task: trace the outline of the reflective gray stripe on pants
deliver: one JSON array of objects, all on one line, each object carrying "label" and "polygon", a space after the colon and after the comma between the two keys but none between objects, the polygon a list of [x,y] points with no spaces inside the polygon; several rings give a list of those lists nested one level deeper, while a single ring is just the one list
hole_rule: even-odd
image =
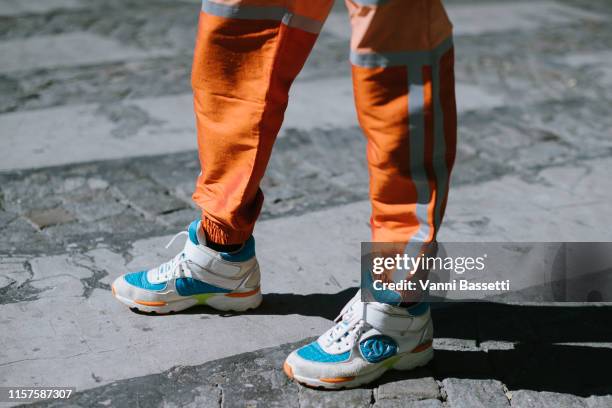
[{"label": "reflective gray stripe on pants", "polygon": [[220,17],[250,20],[269,20],[280,21],[285,25],[316,34],[320,32],[323,23],[307,17],[293,14],[284,7],[274,6],[258,6],[242,5],[234,6],[217,3],[209,0],[203,0],[202,5],[202,11],[208,14]]},{"label": "reflective gray stripe on pants", "polygon": [[[369,60],[361,59],[361,63],[388,63],[392,65],[407,66],[408,84],[409,138],[410,175],[416,190],[415,216],[418,222],[418,230],[411,238],[404,249],[404,253],[413,257],[418,256],[423,249],[423,244],[431,241],[432,229],[436,230],[441,222],[441,209],[448,186],[449,176],[445,158],[446,152],[446,142],[444,134],[444,120],[440,97],[440,59],[452,46],[452,37],[442,43],[432,51],[425,52],[401,53],[401,59],[396,52],[390,59],[388,54],[362,54],[376,57]],[[427,171],[425,164],[425,115],[423,67],[427,65],[431,66],[432,78],[433,140],[433,155],[432,159],[436,188],[435,200],[430,189]],[[398,273],[393,276],[394,280],[405,279],[404,275]],[[430,205],[433,205],[433,215],[430,221],[428,212]]]},{"label": "reflective gray stripe on pants", "polygon": [[378,53],[374,52],[362,53],[351,51],[350,56],[351,63],[358,66],[371,68],[378,67],[403,66],[403,65],[414,66],[431,65],[453,46],[453,42],[452,37],[448,37],[432,50],[427,50]]},{"label": "reflective gray stripe on pants", "polygon": [[315,34],[319,33],[323,25],[323,23],[313,19],[299,15],[294,14],[287,12],[283,17],[282,21],[286,26],[297,28]]},{"label": "reflective gray stripe on pants", "polygon": [[[407,67],[408,84],[409,142],[410,177],[416,189],[415,215],[418,222],[418,230],[407,243],[404,249],[404,254],[413,257],[417,257],[423,249],[423,244],[427,242],[431,229],[428,212],[431,196],[425,163],[425,136],[424,95],[424,85],[421,64],[412,64]],[[393,275],[393,281],[399,281],[407,278],[404,270],[394,270]]]},{"label": "reflective gray stripe on pants", "polygon": [[430,234],[430,223],[428,217],[428,209],[431,197],[431,193],[425,165],[425,143],[424,86],[422,69],[422,65],[408,65],[409,129],[410,163],[410,176],[415,186],[417,194],[415,206],[415,214],[420,226],[417,231],[410,240],[419,245],[418,251],[422,250],[420,244],[427,241]]},{"label": "reflective gray stripe on pants", "polygon": [[446,162],[446,143],[444,131],[444,114],[441,106],[440,93],[440,57],[436,59],[432,68],[432,84],[434,125],[433,162],[437,188],[436,201],[434,211],[434,225],[437,230],[441,224],[441,209],[448,187],[449,177],[449,173]]},{"label": "reflective gray stripe on pants", "polygon": [[356,3],[360,5],[367,6],[380,6],[390,1],[388,0],[352,0]]}]

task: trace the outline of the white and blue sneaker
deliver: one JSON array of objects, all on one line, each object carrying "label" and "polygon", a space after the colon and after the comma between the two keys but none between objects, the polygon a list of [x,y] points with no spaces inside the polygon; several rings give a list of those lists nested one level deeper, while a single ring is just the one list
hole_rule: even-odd
[{"label": "white and blue sneaker", "polygon": [[123,275],[116,279],[112,285],[112,293],[121,302],[133,309],[145,312],[153,312],[162,314],[181,311],[196,305],[206,305],[221,311],[243,311],[258,307],[262,300],[260,288],[260,274],[259,267],[255,254],[255,243],[252,235],[239,250],[229,253],[214,251],[205,245],[205,237],[200,227],[200,221],[193,221],[186,231],[181,232],[174,237],[168,246],[180,235],[186,235],[187,239],[183,250],[171,260],[152,269]]},{"label": "white and blue sneaker", "polygon": [[356,296],[346,305],[336,320],[337,324],[313,342],[291,353],[286,360],[283,367],[287,376],[302,384],[310,387],[331,389],[352,388],[372,382],[389,369],[408,370],[427,364],[433,357],[433,326],[428,305],[423,303],[408,309],[395,307],[382,303],[365,303],[361,301],[361,295],[359,291]]}]

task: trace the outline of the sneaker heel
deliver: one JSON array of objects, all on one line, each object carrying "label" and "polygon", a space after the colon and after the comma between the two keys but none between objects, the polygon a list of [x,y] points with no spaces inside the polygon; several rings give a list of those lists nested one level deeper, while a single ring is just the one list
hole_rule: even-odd
[{"label": "sneaker heel", "polygon": [[207,305],[221,311],[236,312],[243,312],[247,310],[257,308],[262,302],[263,298],[260,290],[258,288],[257,292],[252,295],[246,296],[231,296],[225,295],[213,297],[206,302]]},{"label": "sneaker heel", "polygon": [[416,349],[411,352],[404,355],[393,365],[393,369],[400,370],[410,370],[418,367],[423,366],[430,362],[433,358],[434,352],[433,348],[431,344],[421,350],[417,350],[420,346]]}]

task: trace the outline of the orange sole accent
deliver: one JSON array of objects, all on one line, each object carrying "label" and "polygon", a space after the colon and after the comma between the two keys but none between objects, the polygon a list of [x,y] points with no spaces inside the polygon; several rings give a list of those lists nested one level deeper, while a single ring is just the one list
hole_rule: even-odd
[{"label": "orange sole accent", "polygon": [[111,284],[111,289],[113,297],[114,296],[116,296],[116,291],[113,284],[112,286]]},{"label": "orange sole accent", "polygon": [[420,344],[411,351],[411,353],[415,353],[423,351],[431,347],[433,342],[433,340],[429,340],[428,342]]},{"label": "orange sole accent", "polygon": [[293,379],[294,378],[292,369],[290,365],[285,361],[283,365],[283,370],[287,376],[291,379]]},{"label": "orange sole accent", "polygon": [[330,383],[339,383],[351,381],[355,379],[355,377],[353,376],[351,377],[346,377],[326,378],[320,378],[319,380],[323,382]]},{"label": "orange sole accent", "polygon": [[244,297],[248,297],[256,294],[261,290],[258,288],[247,292],[245,292],[229,293],[224,296],[229,297],[239,297],[237,298]]},{"label": "orange sole accent", "polygon": [[161,301],[147,301],[135,300],[134,302],[141,305],[148,306],[164,306],[168,303]]}]

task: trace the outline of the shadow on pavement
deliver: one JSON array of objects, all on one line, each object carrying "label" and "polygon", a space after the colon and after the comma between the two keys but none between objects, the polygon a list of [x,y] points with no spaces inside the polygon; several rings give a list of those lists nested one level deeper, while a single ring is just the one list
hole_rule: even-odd
[{"label": "shadow on pavement", "polygon": [[[565,393],[583,396],[612,394],[612,385],[610,371],[612,364],[612,306],[539,306],[511,305],[481,302],[477,303],[435,304],[432,308],[436,338],[450,339],[443,349],[436,348],[434,361],[425,368],[405,373],[395,371],[389,372],[380,379],[380,383],[391,382],[403,379],[431,376],[439,380],[447,378],[478,379],[496,379],[502,382],[510,389],[524,389]],[[453,339],[461,339],[454,344]]]},{"label": "shadow on pavement", "polygon": [[[260,307],[254,310],[250,310],[240,314],[253,315],[286,315],[295,314],[305,316],[310,316],[321,317],[332,320],[336,317],[346,303],[355,295],[357,288],[349,288],[337,293],[329,294],[312,294],[304,295],[285,293],[273,293],[263,294],[263,302]],[[232,316],[236,314],[232,313],[222,313],[205,306],[197,306],[180,313],[189,314],[215,314],[225,316]]]},{"label": "shadow on pavement", "polygon": [[[444,339],[444,347],[437,346],[435,360],[426,367],[409,372],[389,371],[373,386],[409,378],[432,377],[441,380],[449,377],[467,379],[497,379],[512,389],[525,389],[566,393],[583,396],[612,394],[610,370],[612,366],[612,306],[567,305],[563,306],[512,305],[487,302],[466,303],[433,303],[432,308],[436,339]],[[265,294],[261,307],[245,314],[256,315],[287,315],[318,316],[328,319],[334,319],[343,306],[356,292],[355,287],[333,294],[320,294],[300,295],[284,293]],[[206,307],[196,307],[184,312],[191,314],[211,314],[216,312]]]}]

